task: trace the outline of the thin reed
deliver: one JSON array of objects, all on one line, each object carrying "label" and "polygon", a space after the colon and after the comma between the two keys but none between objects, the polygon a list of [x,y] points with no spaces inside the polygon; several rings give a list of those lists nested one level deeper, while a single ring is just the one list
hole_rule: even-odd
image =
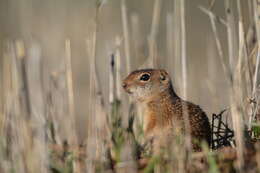
[{"label": "thin reed", "polygon": [[[0,173],[30,173],[41,172],[45,173],[118,172],[157,172],[213,172],[260,172],[260,108],[259,104],[260,98],[260,52],[260,0],[249,1],[215,0],[204,1],[180,0],[128,1],[124,0],[116,1],[108,0],[64,2],[40,2],[26,1],[24,5],[13,1],[2,0],[0,4],[0,23],[4,26],[0,33],[0,123]],[[170,74],[175,90],[182,98],[200,105],[207,114],[212,123],[212,146],[201,143],[202,152],[192,152],[189,124],[186,105],[182,105],[185,123],[185,135],[176,136],[171,144],[162,155],[154,155],[148,141],[144,138],[142,108],[128,97],[122,89],[122,81],[132,70],[144,68],[165,68]],[[3,10],[7,14],[1,16]],[[31,14],[25,13],[29,9]]]}]

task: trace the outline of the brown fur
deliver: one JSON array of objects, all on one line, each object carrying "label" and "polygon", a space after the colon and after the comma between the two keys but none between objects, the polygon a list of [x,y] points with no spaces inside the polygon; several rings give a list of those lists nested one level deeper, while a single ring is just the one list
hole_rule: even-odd
[{"label": "brown fur", "polygon": [[[157,137],[158,139],[157,143],[161,143],[163,141],[162,136],[163,136],[168,140],[169,136],[172,136],[173,132],[176,132],[175,135],[184,132],[184,120],[183,111],[185,107],[187,110],[190,128],[190,134],[192,138],[200,142],[204,139],[209,145],[211,141],[211,132],[210,125],[208,119],[206,115],[200,107],[190,102],[184,100],[177,96],[172,86],[170,77],[165,70],[153,69],[136,70],[130,74],[124,79],[123,84],[125,91],[132,95],[137,102],[144,106],[144,120],[146,125],[144,131],[146,136]],[[143,81],[139,78],[144,74],[149,74],[151,78],[147,81]],[[193,142],[193,150],[200,150],[200,146]]]}]

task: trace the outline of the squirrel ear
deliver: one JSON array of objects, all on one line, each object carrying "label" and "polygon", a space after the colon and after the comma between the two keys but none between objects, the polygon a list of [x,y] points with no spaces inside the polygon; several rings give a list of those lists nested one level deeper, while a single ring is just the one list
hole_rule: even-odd
[{"label": "squirrel ear", "polygon": [[166,80],[166,76],[165,75],[161,73],[160,78],[162,81]]},{"label": "squirrel ear", "polygon": [[164,70],[160,70],[160,79],[163,81],[167,79],[168,73]]}]

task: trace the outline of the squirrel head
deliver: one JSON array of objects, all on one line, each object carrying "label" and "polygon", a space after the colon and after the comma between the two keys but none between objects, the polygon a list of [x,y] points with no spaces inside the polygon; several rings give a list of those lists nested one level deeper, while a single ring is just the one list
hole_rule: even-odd
[{"label": "squirrel head", "polygon": [[171,81],[170,77],[166,71],[162,69],[140,69],[142,70],[138,70],[134,71],[127,76],[123,81],[122,86],[126,92],[130,94],[134,99],[141,102],[145,102],[150,100],[155,97],[160,96],[161,93],[171,88]]}]

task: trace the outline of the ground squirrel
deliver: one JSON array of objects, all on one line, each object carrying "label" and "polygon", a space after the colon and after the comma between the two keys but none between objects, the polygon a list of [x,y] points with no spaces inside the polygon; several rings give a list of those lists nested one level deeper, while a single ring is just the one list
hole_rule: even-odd
[{"label": "ground squirrel", "polygon": [[198,143],[204,140],[210,145],[211,139],[211,130],[209,121],[207,116],[202,109],[198,106],[190,102],[184,100],[179,97],[175,92],[172,85],[170,77],[165,70],[157,69],[143,69],[134,71],[125,78],[122,85],[125,91],[131,95],[138,105],[144,106],[144,129],[145,137],[157,137],[157,142],[162,143],[165,139],[169,140],[169,135],[176,131],[184,132],[184,127],[183,106],[184,104],[188,111],[188,117],[190,125],[190,134],[193,140],[195,138],[197,142],[192,142],[193,150],[200,150]]}]

